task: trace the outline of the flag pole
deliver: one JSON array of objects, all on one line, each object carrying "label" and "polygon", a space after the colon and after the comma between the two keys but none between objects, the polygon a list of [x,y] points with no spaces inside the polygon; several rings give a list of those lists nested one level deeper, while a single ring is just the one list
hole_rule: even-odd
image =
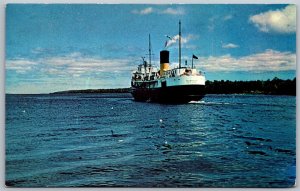
[{"label": "flag pole", "polygon": [[193,60],[194,58],[192,56],[192,70],[193,68]]},{"label": "flag pole", "polygon": [[192,70],[194,68],[193,61],[194,59],[198,59],[198,57],[193,54],[192,59]]}]

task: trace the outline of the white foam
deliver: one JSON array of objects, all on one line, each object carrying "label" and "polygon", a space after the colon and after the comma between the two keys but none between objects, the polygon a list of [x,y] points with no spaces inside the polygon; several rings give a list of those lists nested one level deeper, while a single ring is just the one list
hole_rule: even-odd
[{"label": "white foam", "polygon": [[188,103],[195,104],[205,104],[205,101],[191,101]]}]

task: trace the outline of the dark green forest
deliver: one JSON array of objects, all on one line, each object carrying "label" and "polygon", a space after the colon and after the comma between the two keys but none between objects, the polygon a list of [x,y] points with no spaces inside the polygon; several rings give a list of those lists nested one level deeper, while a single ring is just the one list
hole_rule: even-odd
[{"label": "dark green forest", "polygon": [[62,91],[51,93],[52,94],[60,94],[77,93],[130,93],[130,88],[118,88],[116,89],[94,89],[78,90],[72,90]]},{"label": "dark green forest", "polygon": [[[259,80],[253,81],[230,81],[226,80],[216,81],[206,81],[206,85],[205,88],[206,94],[258,94],[281,95],[296,95],[296,78],[292,79],[283,80],[276,77],[274,79],[270,80],[263,81]],[[116,89],[98,89],[76,90],[71,90],[58,92],[54,92],[54,94],[80,93],[130,93],[130,88],[120,88]]]},{"label": "dark green forest", "polygon": [[223,81],[225,80],[217,81],[206,81],[206,85],[205,90],[206,90],[206,94],[259,94],[282,95],[296,95],[296,77],[292,80],[288,79],[289,80],[283,80],[276,77],[274,79],[270,80],[263,81],[259,80],[253,81]]}]

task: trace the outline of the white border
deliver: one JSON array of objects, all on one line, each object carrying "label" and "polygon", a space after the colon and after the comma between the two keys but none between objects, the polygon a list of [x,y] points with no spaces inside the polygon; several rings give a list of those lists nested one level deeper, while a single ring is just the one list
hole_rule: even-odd
[{"label": "white border", "polygon": [[[0,190],[33,190],[32,188],[6,188],[5,185],[5,91],[4,87],[5,81],[5,65],[4,67],[5,59],[5,5],[9,3],[63,3],[67,4],[74,3],[86,4],[90,3],[97,4],[166,4],[297,4],[297,25],[299,28],[299,14],[299,8],[300,0],[164,0],[163,2],[160,0],[92,0],[4,0],[2,1],[0,0]],[[61,190],[115,190],[141,190],[140,188],[36,188],[35,190]],[[209,190],[213,191],[218,190],[251,190],[255,191],[260,190],[274,190],[278,191],[285,190],[287,189],[274,188],[270,189],[254,188],[247,188],[243,189],[239,188],[198,188],[204,191]],[[297,47],[297,70],[296,74],[297,78],[297,95],[300,95],[299,80],[300,75],[299,66],[299,50]],[[298,190],[299,186],[299,158],[297,155],[297,171],[296,176],[298,179],[296,179],[296,186],[287,190]],[[299,107],[298,103],[300,103],[299,96],[296,97],[297,109],[296,116],[300,115]],[[176,190],[171,188],[155,188],[155,190],[165,190]],[[298,141],[296,138],[296,143],[297,153],[299,153]],[[298,118],[297,116],[296,129],[300,127]],[[298,129],[295,136],[299,137],[299,131]],[[300,44],[299,43],[299,38],[295,38],[297,39],[296,45]],[[193,188],[185,188],[185,190],[190,190]],[[298,37],[299,30],[297,30],[297,37]],[[143,188],[142,190],[148,190],[147,188]]]},{"label": "white border", "polygon": [[89,3],[98,4],[96,3],[103,4],[298,4],[297,0],[166,0],[162,1],[158,0],[2,0],[4,2],[0,4],[15,3],[68,3],[77,3],[84,4]]}]

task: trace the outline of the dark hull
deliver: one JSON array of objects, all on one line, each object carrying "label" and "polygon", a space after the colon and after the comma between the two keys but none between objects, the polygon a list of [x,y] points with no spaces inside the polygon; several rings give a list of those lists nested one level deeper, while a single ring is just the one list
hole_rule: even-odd
[{"label": "dark hull", "polygon": [[205,93],[205,86],[203,85],[184,85],[180,86],[176,86],[157,88],[151,88],[141,87],[137,88],[133,87],[131,88],[131,92],[133,96],[136,101],[147,101],[151,102],[168,103],[187,103],[191,101],[198,101],[202,99],[204,97]]}]

